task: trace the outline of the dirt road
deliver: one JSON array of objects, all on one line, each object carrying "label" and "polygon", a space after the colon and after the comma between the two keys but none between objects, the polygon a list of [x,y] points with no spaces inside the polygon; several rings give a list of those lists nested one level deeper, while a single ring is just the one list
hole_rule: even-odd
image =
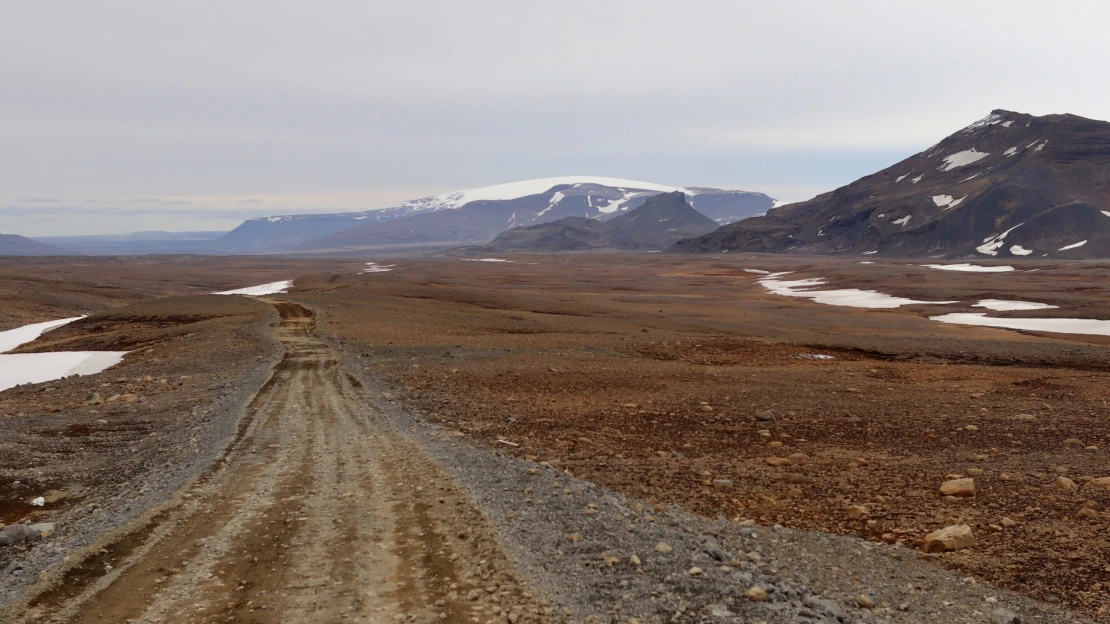
[{"label": "dirt road", "polygon": [[411,441],[394,430],[363,400],[361,384],[344,369],[333,349],[312,334],[313,318],[309,310],[292,302],[273,302],[283,317],[276,336],[288,350],[245,414],[239,436],[221,462],[159,510],[153,510],[125,536],[115,536],[56,581],[53,588],[23,607],[20,622],[193,622],[484,621],[495,615],[515,614],[514,621],[538,621],[544,617],[533,597],[516,582],[490,528],[464,492]]}]

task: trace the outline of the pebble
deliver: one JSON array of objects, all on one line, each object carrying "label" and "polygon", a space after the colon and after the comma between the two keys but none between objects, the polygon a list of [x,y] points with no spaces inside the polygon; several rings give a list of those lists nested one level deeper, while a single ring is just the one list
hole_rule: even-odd
[{"label": "pebble", "polygon": [[769,594],[762,587],[756,586],[752,586],[744,595],[750,600],[756,602],[763,602],[767,600]]},{"label": "pebble", "polygon": [[673,548],[664,542],[660,542],[655,546],[655,550],[660,553],[667,554],[673,552]]}]

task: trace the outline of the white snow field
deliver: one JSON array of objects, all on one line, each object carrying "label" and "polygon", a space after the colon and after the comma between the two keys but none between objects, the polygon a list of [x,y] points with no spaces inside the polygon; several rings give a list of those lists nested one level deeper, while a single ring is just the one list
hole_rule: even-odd
[{"label": "white snow field", "polygon": [[379,265],[373,262],[367,262],[367,268],[362,271],[362,273],[375,273],[388,272],[392,270],[392,268],[396,266],[395,264],[389,265]]},{"label": "white snow field", "polygon": [[461,261],[476,262],[499,263],[512,263],[516,261],[498,258],[480,258],[476,259],[470,258],[465,258]]},{"label": "white snow field", "polygon": [[788,273],[774,273],[757,281],[771,293],[784,296],[807,298],[822,304],[840,306],[879,309],[890,309],[906,305],[921,304],[933,304],[940,305],[957,303],[953,301],[921,301],[897,297],[874,291],[854,289],[813,290],[812,287],[825,284],[826,280],[822,278],[810,278],[798,280],[781,280],[777,278]]},{"label": "white snow field", "polygon": [[1015,271],[1014,267],[1006,265],[1000,266],[984,266],[965,263],[956,263],[954,264],[926,264],[921,266],[932,269],[941,270],[971,272],[996,273]]},{"label": "white snow field", "polygon": [[938,168],[939,171],[947,171],[972,164],[988,156],[989,153],[976,151],[973,147],[972,149],[959,152],[949,155],[944,158],[945,164]]},{"label": "white snow field", "polygon": [[89,375],[101,372],[119,363],[127,352],[56,352],[52,353],[17,354],[0,354],[0,392],[24,383],[40,383],[59,379],[72,375]]},{"label": "white snow field", "polygon": [[1054,305],[1036,302],[1015,301],[990,299],[980,301],[972,306],[986,308],[992,310],[1001,311],[1035,310],[1040,309],[1054,309],[1059,307]]},{"label": "white snow field", "polygon": [[0,333],[0,391],[25,383],[39,383],[62,378],[73,374],[86,375],[98,373],[120,362],[127,352],[66,352],[19,354],[5,353],[36,339],[45,332],[83,318],[83,316],[27,325]]},{"label": "white snow field", "polygon": [[1076,334],[1110,336],[1110,321],[1093,319],[1063,318],[997,318],[987,317],[985,313],[951,313],[945,315],[928,317],[932,320],[946,323],[1020,330]]},{"label": "white snow field", "polygon": [[267,295],[284,293],[293,286],[293,280],[286,280],[284,281],[276,282],[232,290],[211,293],[213,294],[224,295],[266,296]]},{"label": "white snow field", "polygon": [[86,317],[82,316],[70,318],[27,325],[7,331],[0,332],[0,353],[5,353],[38,338],[42,333]]}]

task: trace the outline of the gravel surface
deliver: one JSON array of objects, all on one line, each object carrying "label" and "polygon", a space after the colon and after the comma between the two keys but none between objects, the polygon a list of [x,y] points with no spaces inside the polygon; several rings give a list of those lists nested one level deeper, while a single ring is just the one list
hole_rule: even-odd
[{"label": "gravel surface", "polygon": [[[748,526],[726,520],[713,521],[625,497],[572,477],[555,468],[500,455],[495,449],[476,448],[455,432],[434,425],[395,401],[395,390],[366,374],[360,378],[371,391],[371,403],[414,437],[467,488],[499,530],[504,547],[537,589],[571,610],[576,619],[603,622],[749,621],[754,622],[1010,622],[1009,612],[1024,622],[1066,623],[1088,621],[1058,609],[935,567],[910,548],[865,542],[861,539],[774,527]],[[755,602],[747,596],[753,587],[767,592],[765,601]],[[348,355],[348,368],[359,371],[358,355]]]}]

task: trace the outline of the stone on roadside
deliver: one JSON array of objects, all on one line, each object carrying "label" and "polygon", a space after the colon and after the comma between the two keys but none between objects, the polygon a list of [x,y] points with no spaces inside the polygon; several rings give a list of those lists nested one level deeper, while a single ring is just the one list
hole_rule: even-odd
[{"label": "stone on roadside", "polygon": [[778,457],[773,456],[765,458],[764,462],[768,465],[775,467],[789,466],[793,463],[790,459],[783,457]]},{"label": "stone on roadside", "polygon": [[940,493],[945,496],[968,497],[972,497],[976,495],[975,483],[973,478],[961,478],[959,479],[952,479],[943,483],[940,487]]},{"label": "stone on roadside", "polygon": [[673,548],[664,542],[659,542],[655,547],[655,551],[660,553],[667,554],[673,552]]},{"label": "stone on roadside", "polygon": [[930,533],[925,538],[925,553],[936,553],[969,548],[975,546],[975,539],[970,526],[964,524],[950,526]]},{"label": "stone on roadside", "polygon": [[1017,614],[1010,610],[1002,607],[998,607],[993,610],[990,615],[990,624],[1022,624],[1022,619]]},{"label": "stone on roadside", "polygon": [[875,606],[875,602],[869,595],[865,594],[861,594],[856,598],[856,602],[859,607],[865,609],[873,609]]},{"label": "stone on roadside", "polygon": [[1053,487],[1056,489],[1067,491],[1074,491],[1078,490],[1078,485],[1071,479],[1060,475],[1055,481]]},{"label": "stone on roadside", "polygon": [[1007,528],[1012,528],[1017,526],[1018,522],[1007,516],[1002,518],[999,523],[1002,527]]},{"label": "stone on roadside", "polygon": [[767,591],[758,586],[753,586],[744,594],[749,600],[755,602],[763,602],[767,600]]},{"label": "stone on roadside", "polygon": [[712,481],[712,486],[717,489],[731,489],[733,486],[733,481],[728,479],[716,479]]},{"label": "stone on roadside", "polygon": [[773,422],[777,420],[777,418],[773,411],[767,410],[757,411],[755,415],[756,420],[760,422]]},{"label": "stone on roadside", "polygon": [[32,540],[41,538],[42,534],[25,524],[13,524],[0,529],[0,546],[9,546]]},{"label": "stone on roadside", "polygon": [[1089,520],[1098,520],[1100,516],[1096,510],[1089,507],[1084,507],[1076,514],[1076,518],[1080,519]]},{"label": "stone on roadside", "polygon": [[867,518],[869,514],[868,508],[862,505],[851,505],[846,508],[846,512],[849,518],[857,520],[861,520]]},{"label": "stone on roadside", "polygon": [[704,571],[701,567],[694,566],[689,569],[688,572],[689,575],[694,576],[702,575]]}]

